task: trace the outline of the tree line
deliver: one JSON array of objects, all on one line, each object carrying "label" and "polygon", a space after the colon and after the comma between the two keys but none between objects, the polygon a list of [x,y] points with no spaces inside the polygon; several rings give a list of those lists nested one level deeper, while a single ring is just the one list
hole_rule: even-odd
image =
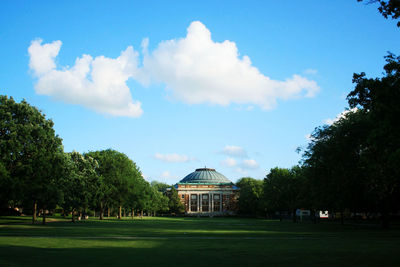
[{"label": "tree line", "polygon": [[[387,56],[382,77],[372,78],[367,78],[365,73],[353,74],[353,81],[355,88],[347,96],[348,108],[341,118],[330,125],[324,125],[316,128],[311,136],[311,140],[306,149],[302,149],[302,159],[298,165],[289,169],[281,168],[272,168],[263,181],[247,177],[238,181],[238,185],[241,189],[239,201],[239,213],[255,216],[267,216],[285,211],[291,213],[296,222],[295,210],[299,208],[305,208],[313,212],[320,210],[327,210],[341,213],[342,224],[345,212],[359,212],[375,214],[380,216],[383,227],[388,228],[391,215],[398,216],[400,211],[400,105],[400,58],[389,52]],[[400,27],[400,0],[357,0],[358,2],[379,3],[378,10],[385,18],[397,19],[397,26]],[[311,217],[316,218],[312,212]]]},{"label": "tree line", "polygon": [[347,95],[348,105],[348,111],[339,119],[330,125],[324,125],[316,128],[311,136],[311,141],[303,152],[300,164],[290,169],[278,168],[273,168],[263,181],[250,178],[243,178],[237,183],[241,190],[239,201],[240,213],[256,215],[267,215],[278,211],[287,211],[294,215],[292,219],[296,220],[294,211],[299,208],[306,208],[312,211],[327,210],[341,213],[341,219],[346,211],[354,213],[358,212],[379,214],[384,227],[388,227],[390,215],[396,215],[400,210],[400,122],[400,58],[389,53],[386,59],[383,77],[379,78],[367,78],[365,73],[354,74],[353,81],[355,88]]},{"label": "tree line", "polygon": [[36,217],[40,210],[45,224],[46,218],[46,210],[54,210],[57,206],[62,208],[64,214],[72,214],[72,222],[78,216],[83,216],[96,210],[101,220],[105,214],[110,215],[116,213],[118,218],[122,218],[122,212],[129,213],[134,216],[135,212],[153,214],[158,212],[169,213],[182,213],[183,207],[173,187],[167,195],[165,192],[169,185],[156,182],[150,184],[144,179],[137,165],[123,153],[110,149],[98,151],[93,151],[82,154],[78,152],[64,153],[61,138],[55,134],[53,127],[54,123],[35,107],[23,100],[18,104],[12,97],[0,96],[0,208],[14,207],[22,208],[24,212],[32,214],[33,223],[38,219]]}]

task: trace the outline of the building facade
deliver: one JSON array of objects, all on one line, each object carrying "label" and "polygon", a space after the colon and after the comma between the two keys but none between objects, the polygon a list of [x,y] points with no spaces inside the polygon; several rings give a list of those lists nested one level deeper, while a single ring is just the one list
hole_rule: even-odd
[{"label": "building facade", "polygon": [[232,182],[223,175],[219,173],[214,169],[206,168],[201,168],[196,170],[188,175],[175,185],[175,187],[181,200],[185,208],[185,214],[190,215],[219,216],[236,214],[237,209],[238,189]]}]

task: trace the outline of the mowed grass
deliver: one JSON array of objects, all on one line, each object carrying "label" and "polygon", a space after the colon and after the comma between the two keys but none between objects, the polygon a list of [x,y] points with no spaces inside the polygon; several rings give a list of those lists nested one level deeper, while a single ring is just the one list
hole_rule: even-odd
[{"label": "mowed grass", "polygon": [[399,266],[398,256],[400,251],[400,229],[383,230],[376,226],[342,225],[334,223],[321,223],[316,225],[308,223],[297,223],[258,219],[226,218],[161,218],[125,219],[121,220],[111,219],[102,221],[94,219],[73,223],[65,221],[54,221],[44,225],[29,225],[29,218],[0,217],[0,266],[69,266],[74,265],[97,266],[152,266],[156,265],[169,266],[289,266]]}]

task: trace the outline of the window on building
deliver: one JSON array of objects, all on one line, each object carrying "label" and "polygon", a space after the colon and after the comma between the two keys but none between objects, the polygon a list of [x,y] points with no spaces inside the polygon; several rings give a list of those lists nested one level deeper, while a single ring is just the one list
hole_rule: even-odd
[{"label": "window on building", "polygon": [[202,211],[207,212],[209,211],[209,195],[207,194],[203,194],[202,197]]},{"label": "window on building", "polygon": [[181,197],[183,200],[185,197],[185,195],[183,193]]},{"label": "window on building", "polygon": [[190,203],[190,209],[191,211],[195,211],[196,213],[197,209],[197,195],[193,194],[192,196],[191,194]]},{"label": "window on building", "polygon": [[219,194],[215,194],[213,197],[213,200],[214,212],[218,212],[220,211],[220,207],[221,201],[220,196]]}]

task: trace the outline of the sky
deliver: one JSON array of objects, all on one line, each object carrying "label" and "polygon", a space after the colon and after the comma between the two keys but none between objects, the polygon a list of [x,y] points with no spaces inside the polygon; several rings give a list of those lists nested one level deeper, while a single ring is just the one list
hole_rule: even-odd
[{"label": "sky", "polygon": [[291,168],[301,160],[301,153],[296,152],[296,148],[306,149],[309,135],[317,127],[333,121],[347,108],[346,96],[354,87],[352,80],[353,73],[365,72],[369,78],[382,76],[385,55],[390,51],[399,55],[400,35],[395,21],[385,19],[377,12],[377,5],[367,5],[349,0],[325,1],[318,0],[244,1],[5,1],[0,6],[0,94],[11,96],[18,101],[25,99],[53,120],[56,133],[62,138],[65,151],[86,152],[111,148],[124,153],[136,163],[146,180],[175,184],[197,168],[214,168],[234,182],[243,177],[263,179],[273,167]]}]

